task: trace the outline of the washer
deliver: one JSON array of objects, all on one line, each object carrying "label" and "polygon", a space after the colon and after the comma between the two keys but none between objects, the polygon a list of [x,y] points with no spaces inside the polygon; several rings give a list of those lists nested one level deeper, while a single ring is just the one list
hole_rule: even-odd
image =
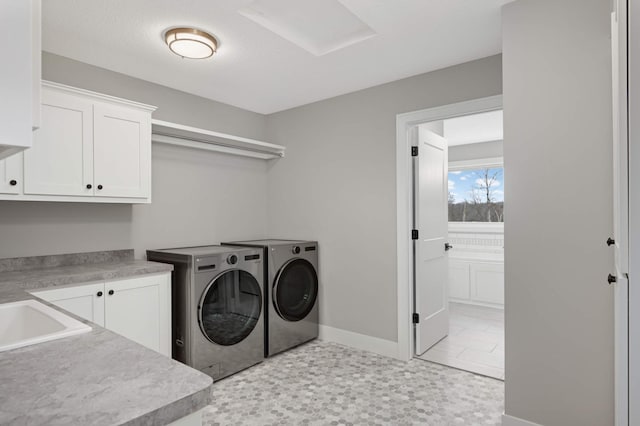
[{"label": "washer", "polygon": [[318,242],[311,241],[266,239],[262,240],[242,241],[222,243],[224,245],[258,247],[264,250],[265,264],[265,311],[265,357],[271,356],[318,337],[319,326],[318,309]]},{"label": "washer", "polygon": [[202,246],[147,251],[147,260],[173,264],[174,270],[172,277],[172,350],[173,358],[205,373],[217,380],[259,363],[264,359],[263,286],[263,249],[243,247]]}]

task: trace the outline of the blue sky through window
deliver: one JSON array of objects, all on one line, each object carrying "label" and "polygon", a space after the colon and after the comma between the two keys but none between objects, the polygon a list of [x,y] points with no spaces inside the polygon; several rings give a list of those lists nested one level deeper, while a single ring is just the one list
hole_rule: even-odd
[{"label": "blue sky through window", "polygon": [[[486,202],[486,193],[485,189],[486,185],[483,178],[486,168],[478,168],[476,169],[470,169],[455,171],[450,171],[448,175],[448,187],[449,193],[453,195],[456,203],[460,203],[465,201],[472,202],[474,190],[482,196],[481,202]],[[495,174],[495,179],[491,185],[491,194],[494,202],[504,202],[504,194],[503,167],[488,168],[488,173],[492,178]]]}]

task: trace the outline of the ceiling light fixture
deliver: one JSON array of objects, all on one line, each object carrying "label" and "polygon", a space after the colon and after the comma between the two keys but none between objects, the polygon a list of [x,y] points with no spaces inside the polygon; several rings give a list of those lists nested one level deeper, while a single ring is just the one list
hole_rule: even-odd
[{"label": "ceiling light fixture", "polygon": [[167,30],[164,35],[165,42],[173,53],[184,58],[197,59],[205,59],[211,57],[216,51],[218,47],[218,40],[210,34],[204,31],[193,28],[180,27]]}]

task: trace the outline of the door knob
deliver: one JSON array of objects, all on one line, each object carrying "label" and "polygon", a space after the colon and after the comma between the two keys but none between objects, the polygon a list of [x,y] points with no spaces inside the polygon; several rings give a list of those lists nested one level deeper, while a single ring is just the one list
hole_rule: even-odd
[{"label": "door knob", "polygon": [[610,246],[615,244],[615,240],[610,237],[609,237],[606,242],[607,245]]},{"label": "door knob", "polygon": [[450,243],[445,243],[445,251],[447,251],[453,248],[453,245],[449,244]]},{"label": "door knob", "polygon": [[611,274],[609,274],[607,278],[607,282],[610,284],[618,282],[617,281],[617,277]]}]

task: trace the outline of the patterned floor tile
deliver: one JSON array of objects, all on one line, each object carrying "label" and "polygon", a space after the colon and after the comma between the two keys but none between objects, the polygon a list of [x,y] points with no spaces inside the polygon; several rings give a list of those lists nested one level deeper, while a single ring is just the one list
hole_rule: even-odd
[{"label": "patterned floor tile", "polygon": [[314,341],[269,359],[256,366],[214,384],[212,393],[213,403],[205,409],[204,422],[208,426],[244,425],[451,425],[499,425],[503,410],[504,384],[500,381],[419,360],[404,362],[332,343]]}]

